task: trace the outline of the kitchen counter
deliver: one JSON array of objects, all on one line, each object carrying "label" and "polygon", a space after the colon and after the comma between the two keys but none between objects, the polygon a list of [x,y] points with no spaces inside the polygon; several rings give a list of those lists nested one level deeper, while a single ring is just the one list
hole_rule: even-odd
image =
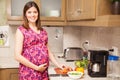
[{"label": "kitchen counter", "polygon": [[[74,79],[70,79],[67,75],[63,76],[56,74],[54,70],[55,66],[50,66],[48,71],[49,71],[50,80],[72,80]],[[87,74],[87,70],[85,70],[85,72],[84,76],[80,79],[77,80],[107,80],[106,77],[91,77]],[[68,63],[68,62],[66,62],[66,66]],[[70,64],[71,63],[69,63],[69,64]]]},{"label": "kitchen counter", "polygon": [[[50,80],[73,80],[73,79],[71,79],[66,75],[65,76],[62,76],[55,73],[54,69],[55,67],[51,67],[49,68],[49,76],[50,76]],[[85,73],[84,76],[81,79],[78,79],[78,80],[107,80],[106,77],[91,77],[87,74],[87,70],[85,70]],[[55,75],[56,74],[56,75]]]},{"label": "kitchen counter", "polygon": [[19,67],[19,63],[12,57],[0,57],[0,68],[18,68]]},{"label": "kitchen counter", "polygon": [[[72,79],[71,79],[67,76],[61,76],[57,74],[56,73],[54,70],[55,67],[51,62],[50,65],[48,72],[49,72],[50,80],[74,80]],[[85,72],[84,76],[80,79],[77,80],[107,80],[106,77],[91,77],[87,74],[87,70],[85,70]],[[56,58],[58,62],[59,62],[68,66],[72,67],[74,70],[75,67],[74,62],[67,62],[62,58],[58,58],[57,56],[59,55],[55,55]],[[55,74],[56,74],[56,75],[55,76]]]},{"label": "kitchen counter", "polygon": [[[86,74],[85,73],[84,77],[83,77],[79,79],[76,80],[107,80],[107,78],[98,77],[97,79],[97,77],[95,78],[90,77]],[[50,80],[75,80],[73,79],[72,79],[67,76],[53,76],[55,77],[50,77]]]}]

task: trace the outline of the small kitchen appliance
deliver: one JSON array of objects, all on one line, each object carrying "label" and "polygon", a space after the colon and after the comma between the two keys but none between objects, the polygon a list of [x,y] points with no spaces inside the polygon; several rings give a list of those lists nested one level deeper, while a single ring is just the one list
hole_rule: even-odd
[{"label": "small kitchen appliance", "polygon": [[90,52],[90,62],[88,66],[88,75],[92,77],[106,77],[107,75],[107,63],[109,52],[105,50],[89,50]]},{"label": "small kitchen appliance", "polygon": [[84,56],[84,54],[83,49],[78,47],[69,47],[65,49],[64,52],[63,56],[58,56],[59,58],[63,58],[67,61],[69,61],[82,60]]}]

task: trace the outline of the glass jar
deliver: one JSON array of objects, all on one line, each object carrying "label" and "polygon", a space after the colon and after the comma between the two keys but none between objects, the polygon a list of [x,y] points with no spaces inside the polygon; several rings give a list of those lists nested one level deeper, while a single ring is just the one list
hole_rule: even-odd
[{"label": "glass jar", "polygon": [[108,65],[107,70],[107,80],[120,80],[120,68],[119,70],[120,66],[120,61],[118,56],[110,55],[108,57],[108,63],[107,67]]}]

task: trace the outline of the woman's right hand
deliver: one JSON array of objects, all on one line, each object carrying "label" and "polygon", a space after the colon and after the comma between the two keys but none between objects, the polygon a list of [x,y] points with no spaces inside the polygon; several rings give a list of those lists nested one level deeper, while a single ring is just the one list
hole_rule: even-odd
[{"label": "woman's right hand", "polygon": [[42,64],[37,67],[37,71],[44,72],[47,67],[48,67],[47,64],[47,63],[43,64]]}]

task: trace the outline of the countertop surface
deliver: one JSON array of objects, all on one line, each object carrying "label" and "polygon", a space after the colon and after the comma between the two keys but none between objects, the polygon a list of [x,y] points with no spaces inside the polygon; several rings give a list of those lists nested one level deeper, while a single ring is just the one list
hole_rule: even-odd
[{"label": "countertop surface", "polygon": [[0,60],[0,68],[18,68],[19,67],[19,63],[12,57],[1,57]]},{"label": "countertop surface", "polygon": [[[56,74],[54,70],[55,67],[54,66],[50,66],[49,70],[47,71],[49,71],[50,79],[51,80],[74,80],[72,79],[65,75],[66,76],[57,75],[59,74],[55,75]],[[91,77],[87,74],[87,70],[85,70],[84,76],[81,78],[76,80],[107,80],[107,78],[105,77]]]},{"label": "countertop surface", "polygon": [[[51,63],[49,67],[49,70],[48,71],[50,76],[50,80],[74,80],[72,79],[71,79],[67,76],[54,75],[57,73],[54,71],[55,66]],[[77,80],[107,80],[107,78],[105,77],[91,77],[87,74],[87,70],[86,68],[84,76],[81,78]],[[59,55],[55,55],[56,58],[58,62],[59,62],[68,66],[72,67],[74,70],[75,66],[74,61],[72,62],[66,62],[65,59],[56,57]]]}]

